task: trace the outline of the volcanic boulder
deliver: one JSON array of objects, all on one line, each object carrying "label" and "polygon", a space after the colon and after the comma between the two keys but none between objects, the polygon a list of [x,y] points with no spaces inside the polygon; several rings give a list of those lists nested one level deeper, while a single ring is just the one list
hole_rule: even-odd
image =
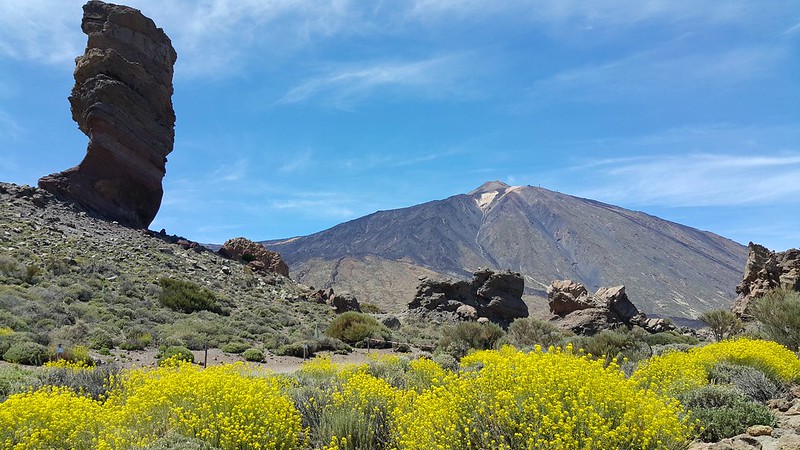
[{"label": "volcanic boulder", "polygon": [[39,186],[61,198],[81,205],[105,218],[134,228],[147,228],[160,208],[163,192],[161,183],[165,173],[166,156],[173,150],[175,117],[171,101],[173,69],[177,56],[167,35],[137,9],[91,0],[83,8],[82,31],[89,36],[85,53],[76,59],[75,84],[69,98],[73,119],[90,140],[85,157],[76,167],[40,178]]},{"label": "volcanic boulder", "polygon": [[749,317],[749,306],[751,301],[766,294],[772,290],[782,288],[796,291],[800,291],[800,249],[791,249],[784,252],[774,252],[763,246],[749,242],[749,253],[741,283],[736,286],[737,298],[732,308],[733,313],[743,317]]},{"label": "volcanic boulder", "polygon": [[260,244],[249,240],[243,237],[239,237],[226,241],[217,253],[226,258],[243,262],[257,272],[264,273],[273,272],[288,277],[289,273],[288,267],[279,254],[266,249]]},{"label": "volcanic boulder", "polygon": [[594,295],[588,295],[588,291],[582,284],[569,280],[558,280],[551,283],[547,290],[550,309],[554,316],[551,320],[555,325],[578,334],[593,335],[605,329],[610,329],[622,326],[628,327],[637,325],[652,333],[674,329],[673,325],[665,319],[650,319],[631,302],[626,293],[624,286],[600,287]]},{"label": "volcanic boulder", "polygon": [[528,308],[521,298],[524,290],[524,280],[520,274],[509,271],[495,272],[487,268],[476,271],[471,281],[463,281],[430,279],[423,277],[420,281],[414,299],[407,305],[410,311],[419,313],[436,312],[458,320],[472,320],[483,318],[507,327],[514,319],[528,316]]}]

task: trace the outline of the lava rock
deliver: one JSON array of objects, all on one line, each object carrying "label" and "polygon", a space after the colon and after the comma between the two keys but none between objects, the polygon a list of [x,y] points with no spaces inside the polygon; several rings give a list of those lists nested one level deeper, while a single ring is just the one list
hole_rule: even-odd
[{"label": "lava rock", "polygon": [[168,36],[149,19],[133,8],[91,0],[83,8],[82,30],[89,37],[85,53],[76,59],[75,85],[69,98],[73,118],[90,140],[85,157],[76,167],[40,178],[39,186],[60,198],[80,205],[104,218],[133,228],[147,228],[159,210],[163,194],[162,181],[165,174],[166,157],[173,149],[175,116],[171,101],[173,70],[177,55]]}]

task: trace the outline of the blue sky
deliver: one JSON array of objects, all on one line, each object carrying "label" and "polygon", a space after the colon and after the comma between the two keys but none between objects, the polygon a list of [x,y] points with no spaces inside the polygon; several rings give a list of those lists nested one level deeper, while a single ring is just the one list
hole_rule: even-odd
[{"label": "blue sky", "polygon": [[[402,207],[469,191],[487,180],[498,179],[510,184],[539,186],[626,207],[723,235],[745,244],[751,240],[777,250],[800,246],[800,5],[795,1],[554,0],[501,2],[468,0],[365,1],[330,0],[129,0],[168,32],[178,53],[175,75],[176,144],[167,166],[162,207],[152,227],[207,243],[242,235],[259,240],[308,234],[375,211]],[[86,37],[80,32],[81,0],[4,0],[0,5],[0,181],[33,184],[41,176],[73,166],[83,158],[87,140],[71,119],[68,102],[75,57],[83,52]]]}]

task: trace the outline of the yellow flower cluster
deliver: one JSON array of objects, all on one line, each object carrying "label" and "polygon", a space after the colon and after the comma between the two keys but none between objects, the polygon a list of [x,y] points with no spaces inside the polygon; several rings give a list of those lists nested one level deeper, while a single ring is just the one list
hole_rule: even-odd
[{"label": "yellow flower cluster", "polygon": [[60,449],[88,450],[98,448],[99,443],[98,439],[104,427],[101,404],[87,397],[79,395],[66,388],[48,387],[37,391],[13,395],[0,405],[0,448],[9,450]]},{"label": "yellow flower cluster", "polygon": [[657,391],[674,395],[708,384],[708,372],[716,363],[724,361],[756,367],[785,381],[800,379],[800,359],[791,351],[776,342],[741,338],[733,340],[728,340],[701,347],[692,348],[687,352],[672,352],[651,358],[642,364],[631,378],[641,386]]},{"label": "yellow flower cluster", "polygon": [[202,369],[187,363],[177,363],[151,370],[133,370],[112,381],[107,400],[96,401],[63,388],[49,388],[29,393],[13,395],[0,405],[0,441],[3,449],[23,450],[48,448],[116,450],[143,447],[170,431],[199,438],[223,449],[293,449],[301,446],[303,433],[300,415],[290,399],[282,393],[283,383],[279,377],[254,377],[243,363]]},{"label": "yellow flower cluster", "polygon": [[399,448],[408,449],[598,449],[621,448],[654,449],[681,448],[693,435],[694,427],[676,400],[642,389],[626,378],[614,363],[605,368],[602,361],[593,361],[585,357],[557,349],[544,353],[541,349],[528,353],[519,352],[509,346],[499,351],[481,351],[465,357],[461,366],[476,366],[474,370],[448,375],[429,389],[418,393],[408,390],[395,414],[396,440]]},{"label": "yellow flower cluster", "polygon": [[44,367],[51,368],[63,369],[67,369],[76,371],[89,370],[93,370],[96,366],[91,365],[84,360],[72,361],[65,359],[60,359],[53,361],[49,361],[44,364]]}]

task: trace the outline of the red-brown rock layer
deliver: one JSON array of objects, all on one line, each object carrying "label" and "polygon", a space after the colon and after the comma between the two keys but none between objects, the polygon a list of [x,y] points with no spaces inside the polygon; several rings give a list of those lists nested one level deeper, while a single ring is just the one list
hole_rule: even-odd
[{"label": "red-brown rock layer", "polygon": [[146,228],[152,221],[160,207],[163,192],[161,183],[165,173],[166,156],[173,150],[175,117],[171,101],[173,69],[177,56],[168,36],[138,10],[93,0],[83,6],[82,31],[89,36],[85,53],[76,59],[75,85],[69,98],[73,117],[79,127],[90,139],[86,155],[78,166],[39,179],[39,186],[61,198],[77,203],[109,219],[131,227]]}]

